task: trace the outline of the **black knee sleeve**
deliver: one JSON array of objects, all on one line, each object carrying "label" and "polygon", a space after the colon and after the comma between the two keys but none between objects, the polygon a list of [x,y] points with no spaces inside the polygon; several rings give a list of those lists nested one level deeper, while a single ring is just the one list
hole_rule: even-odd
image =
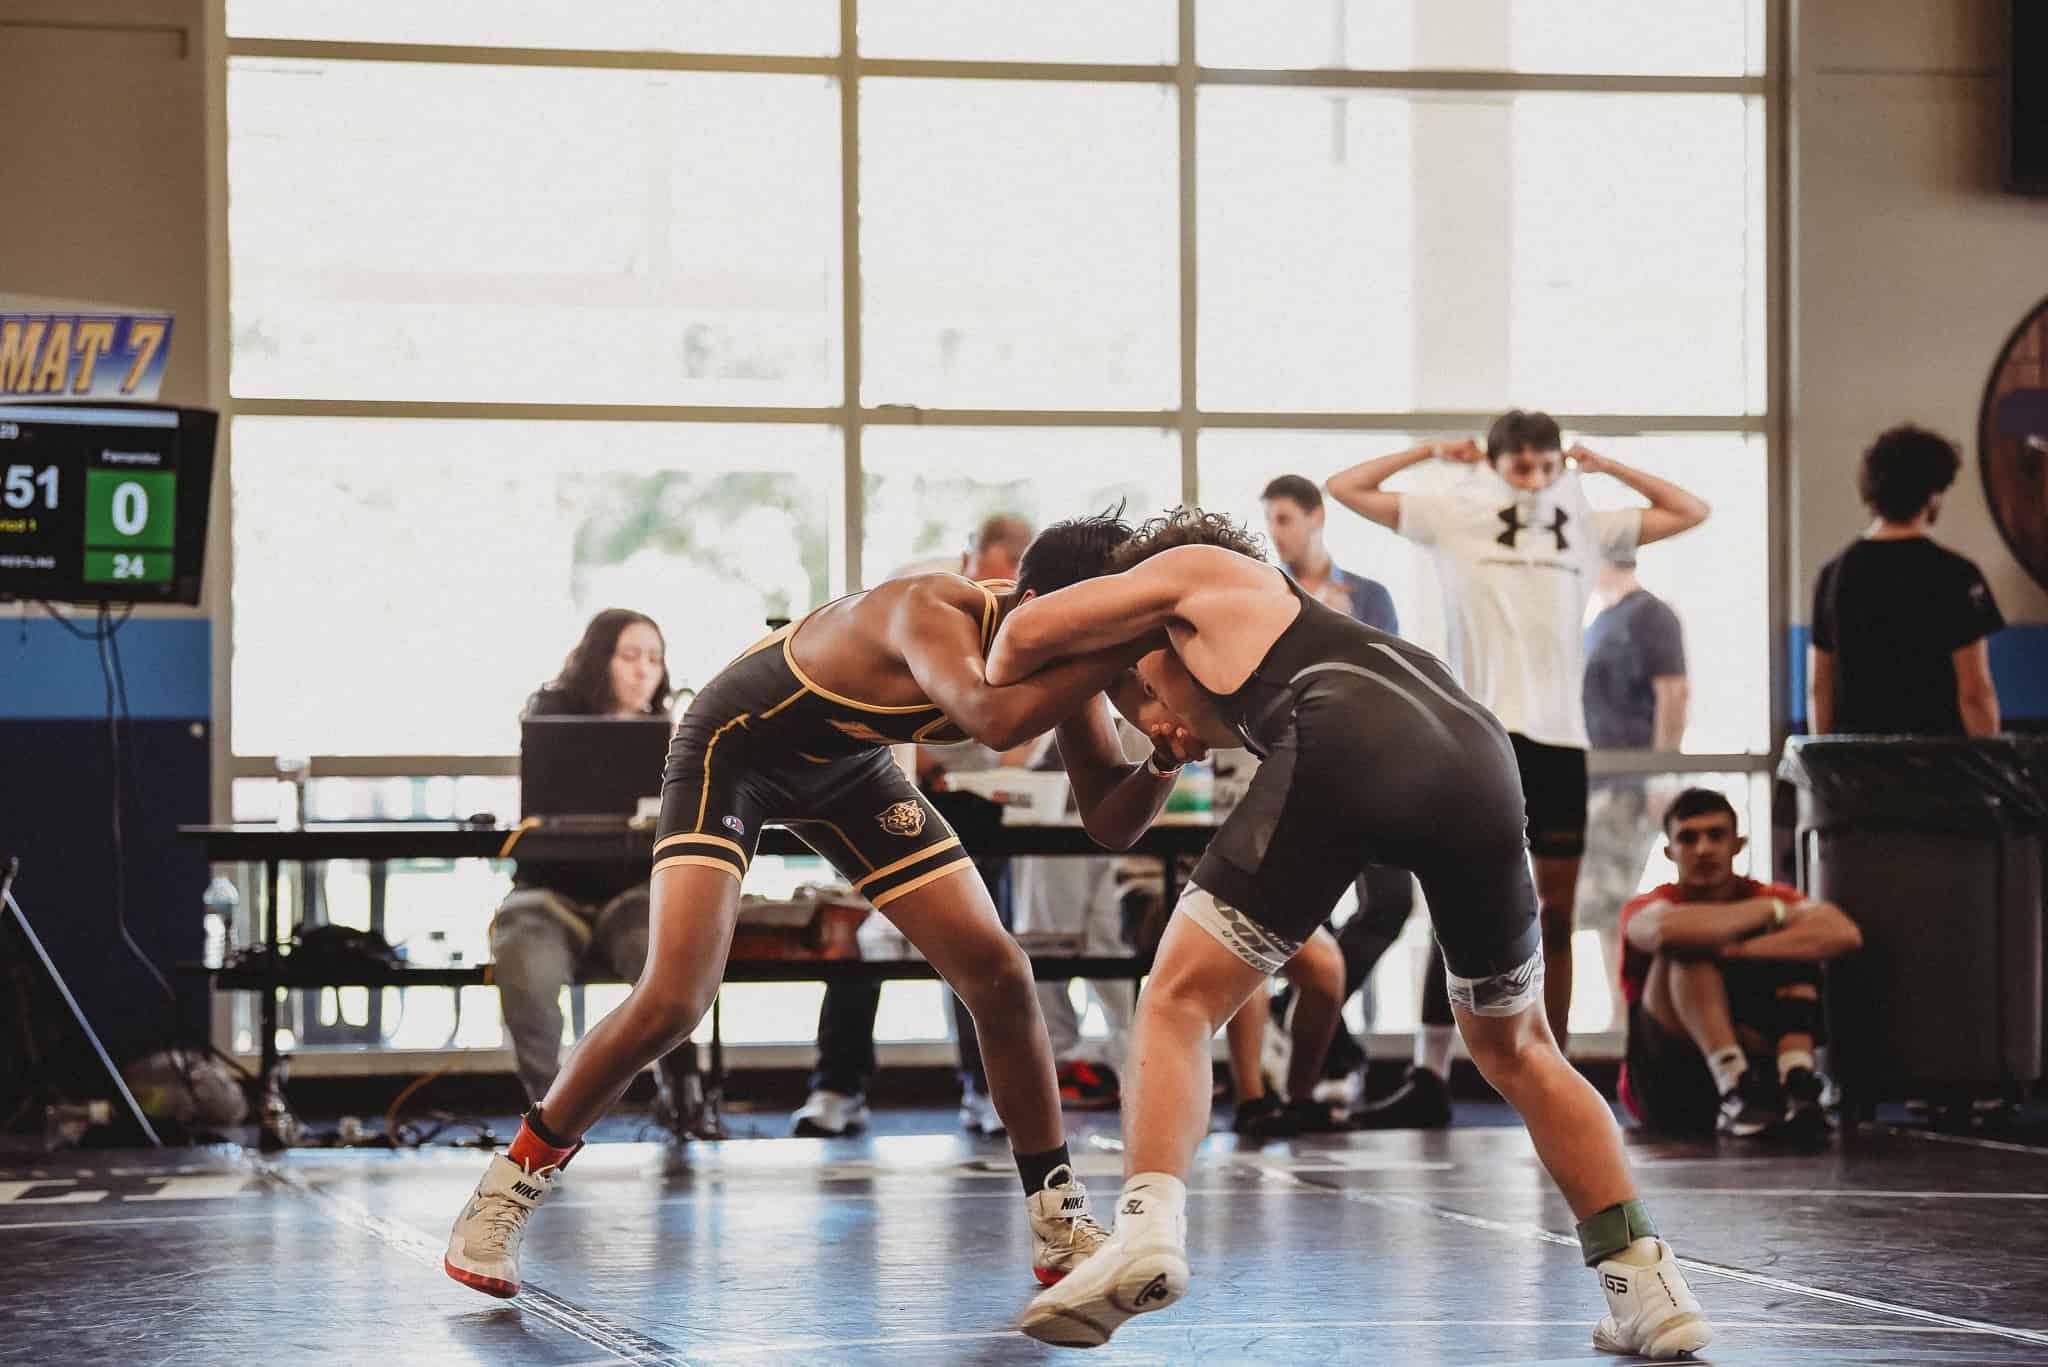
[{"label": "black knee sleeve", "polygon": [[1800,995],[1789,995],[1781,992],[1775,999],[1774,1024],[1778,1038],[1793,1034],[1818,1035],[1821,1015],[1819,998]]}]

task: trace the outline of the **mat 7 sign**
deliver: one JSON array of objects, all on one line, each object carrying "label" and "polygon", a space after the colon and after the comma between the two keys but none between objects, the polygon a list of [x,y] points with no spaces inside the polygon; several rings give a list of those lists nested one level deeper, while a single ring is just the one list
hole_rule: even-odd
[{"label": "mat 7 sign", "polygon": [[156,398],[167,361],[173,321],[169,314],[0,313],[0,400],[28,398],[113,399],[148,401]]}]

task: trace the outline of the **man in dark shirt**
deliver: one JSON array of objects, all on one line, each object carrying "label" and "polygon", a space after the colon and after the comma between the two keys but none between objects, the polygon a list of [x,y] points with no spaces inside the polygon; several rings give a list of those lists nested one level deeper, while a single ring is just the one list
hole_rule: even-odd
[{"label": "man in dark shirt", "polygon": [[1975,563],[1936,544],[1928,535],[1961,462],[1955,445],[1935,433],[1908,424],[1884,432],[1864,455],[1857,488],[1875,518],[1860,539],[1821,569],[1815,591],[1809,659],[1809,723],[1814,734],[1845,733],[1987,736],[1999,732],[1999,707],[1989,669],[1986,637],[2005,626],[1998,607]]},{"label": "man in dark shirt", "polygon": [[[1682,744],[1690,696],[1681,623],[1669,605],[1643,587],[1636,575],[1634,548],[1602,564],[1595,596],[1602,608],[1584,634],[1585,670],[1582,697],[1587,732],[1592,749],[1677,752]],[[1658,836],[1669,788],[1660,793],[1642,774],[1598,776],[1590,783],[1586,851],[1578,889],[1579,926],[1599,934],[1603,965],[1615,963],[1614,944],[1622,905],[1635,895]],[[1616,984],[1610,971],[1607,984],[1611,995]]]},{"label": "man in dark shirt", "polygon": [[[1335,565],[1324,541],[1325,512],[1322,492],[1314,481],[1292,474],[1271,479],[1261,495],[1268,537],[1285,571],[1310,594],[1358,621],[1391,634],[1399,634],[1397,611],[1389,592],[1379,581],[1347,573]],[[1406,869],[1369,865],[1356,882],[1357,910],[1336,932],[1344,966],[1343,1001],[1368,988],[1371,972],[1398,937],[1414,905],[1413,881]],[[1424,1027],[1418,1036],[1417,1067],[1446,1077],[1454,1023],[1439,971],[1430,974],[1422,1009]],[[1343,1100],[1348,1107],[1362,1102],[1366,1054],[1339,1016],[1321,1069],[1327,1079],[1350,1079]],[[1425,1088],[1421,1095],[1405,1082],[1398,1095],[1404,1104],[1384,1117],[1388,1123],[1443,1125],[1450,1120],[1447,1090]],[[1279,1018],[1293,1025],[1294,990],[1290,985],[1272,999]],[[1365,1009],[1369,1027],[1373,1004],[1368,994]]]}]

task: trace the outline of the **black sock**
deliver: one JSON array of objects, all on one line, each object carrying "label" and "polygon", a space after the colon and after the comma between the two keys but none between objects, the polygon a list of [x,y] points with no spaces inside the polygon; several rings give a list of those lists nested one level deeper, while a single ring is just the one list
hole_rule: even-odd
[{"label": "black sock", "polygon": [[1061,1186],[1072,1180],[1071,1161],[1067,1145],[1063,1143],[1056,1148],[1037,1154],[1013,1153],[1026,1196],[1034,1195],[1046,1187],[1051,1176],[1064,1166],[1068,1170]]},{"label": "black sock", "polygon": [[525,1122],[534,1135],[551,1148],[564,1149],[576,1147],[575,1142],[561,1138],[549,1129],[544,1122],[539,1103],[534,1103],[524,1115]]}]

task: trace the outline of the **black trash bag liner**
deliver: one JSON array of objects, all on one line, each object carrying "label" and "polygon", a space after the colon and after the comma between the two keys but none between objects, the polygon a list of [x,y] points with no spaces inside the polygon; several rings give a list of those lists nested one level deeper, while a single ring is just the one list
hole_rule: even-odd
[{"label": "black trash bag liner", "polygon": [[1859,736],[1794,737],[1788,741],[1776,775],[1801,791],[1802,823],[1968,834],[2002,832],[2021,835],[2048,832],[2048,737],[1947,738]]}]

